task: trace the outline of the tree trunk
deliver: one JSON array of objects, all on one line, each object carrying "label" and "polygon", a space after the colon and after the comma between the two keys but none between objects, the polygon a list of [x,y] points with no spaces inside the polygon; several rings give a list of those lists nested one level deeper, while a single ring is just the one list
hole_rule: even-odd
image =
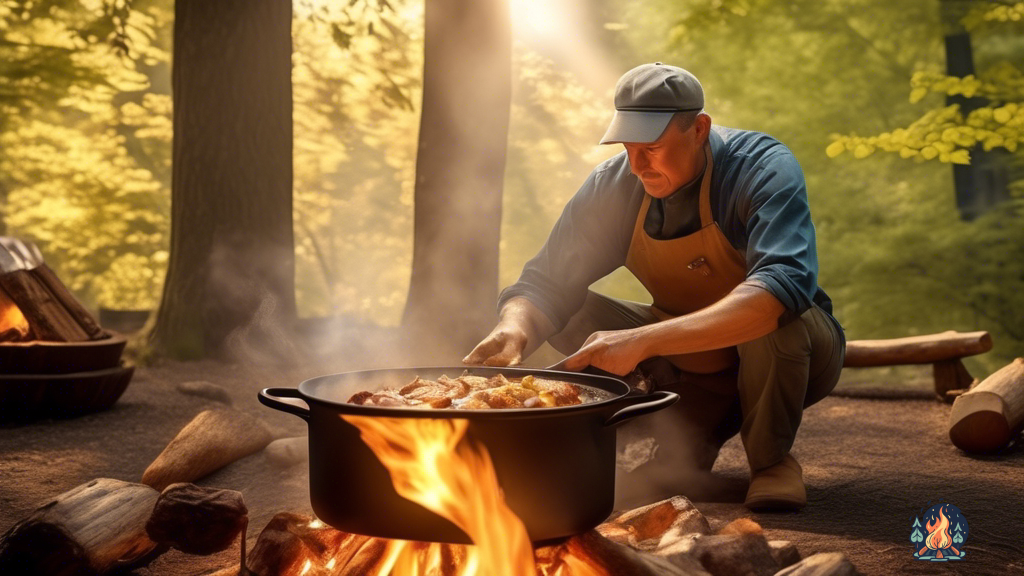
[{"label": "tree trunk", "polygon": [[436,362],[462,358],[489,330],[495,321],[502,194],[510,104],[511,42],[509,9],[506,1],[427,0],[425,10],[425,41],[423,99],[415,179],[414,248],[411,282],[403,323],[415,335],[419,354]]},{"label": "tree trunk", "polygon": [[281,324],[290,325],[295,316],[292,181],[291,3],[287,0],[178,0],[175,4],[173,71],[174,127],[172,185],[171,257],[161,305],[153,335],[158,350],[174,358],[198,358],[225,353],[229,335],[244,334],[245,346],[261,345],[268,350],[276,349]]}]

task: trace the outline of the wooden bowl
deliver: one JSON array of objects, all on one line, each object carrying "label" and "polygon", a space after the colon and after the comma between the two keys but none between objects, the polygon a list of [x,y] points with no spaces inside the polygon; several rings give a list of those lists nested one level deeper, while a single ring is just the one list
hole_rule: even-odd
[{"label": "wooden bowl", "polygon": [[39,418],[64,418],[107,409],[115,403],[127,388],[134,371],[132,366],[119,366],[102,370],[65,374],[36,375],[32,374],[0,375],[0,423],[23,422]]},{"label": "wooden bowl", "polygon": [[65,342],[35,341],[19,343],[0,343],[0,374],[46,374],[51,375],[90,372],[118,367],[122,353],[127,341],[125,335],[111,334],[108,338],[82,342]]}]

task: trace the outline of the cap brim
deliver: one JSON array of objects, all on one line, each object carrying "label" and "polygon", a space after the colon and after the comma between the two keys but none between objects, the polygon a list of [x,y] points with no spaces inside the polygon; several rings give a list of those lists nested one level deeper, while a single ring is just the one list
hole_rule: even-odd
[{"label": "cap brim", "polygon": [[599,144],[627,143],[647,143],[656,141],[664,132],[675,112],[665,112],[631,111],[617,110],[605,134]]}]

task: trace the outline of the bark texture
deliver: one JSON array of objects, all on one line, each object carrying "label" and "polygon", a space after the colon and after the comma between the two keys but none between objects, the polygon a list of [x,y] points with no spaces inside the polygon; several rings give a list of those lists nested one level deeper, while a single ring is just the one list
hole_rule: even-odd
[{"label": "bark texture", "polygon": [[292,186],[291,2],[287,0],[180,0],[175,3],[174,46],[172,79],[174,107],[171,256],[161,305],[153,336],[159,350],[174,358],[209,357],[224,352],[230,335],[243,334],[248,345],[279,343],[280,327],[289,325],[295,316]]},{"label": "bark texture", "polygon": [[425,8],[425,48],[423,98],[416,169],[414,221],[414,252],[410,289],[403,322],[415,334],[432,335],[416,339],[416,353],[435,362],[460,359],[489,331],[495,320],[502,193],[510,103],[511,47],[509,8],[507,1],[467,2],[460,0],[427,0]]}]

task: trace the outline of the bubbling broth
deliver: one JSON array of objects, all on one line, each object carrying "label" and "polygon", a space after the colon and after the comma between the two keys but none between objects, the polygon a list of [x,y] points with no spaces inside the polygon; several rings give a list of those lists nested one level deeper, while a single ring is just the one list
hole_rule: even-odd
[{"label": "bubbling broth", "polygon": [[529,375],[521,377],[508,378],[501,374],[492,377],[474,376],[464,372],[461,376],[454,378],[443,375],[434,380],[423,379],[417,376],[412,382],[398,389],[388,387],[374,391],[361,391],[354,394],[348,399],[349,403],[368,406],[471,410],[541,408],[569,406],[604,401],[615,397],[614,393],[594,387]]}]

